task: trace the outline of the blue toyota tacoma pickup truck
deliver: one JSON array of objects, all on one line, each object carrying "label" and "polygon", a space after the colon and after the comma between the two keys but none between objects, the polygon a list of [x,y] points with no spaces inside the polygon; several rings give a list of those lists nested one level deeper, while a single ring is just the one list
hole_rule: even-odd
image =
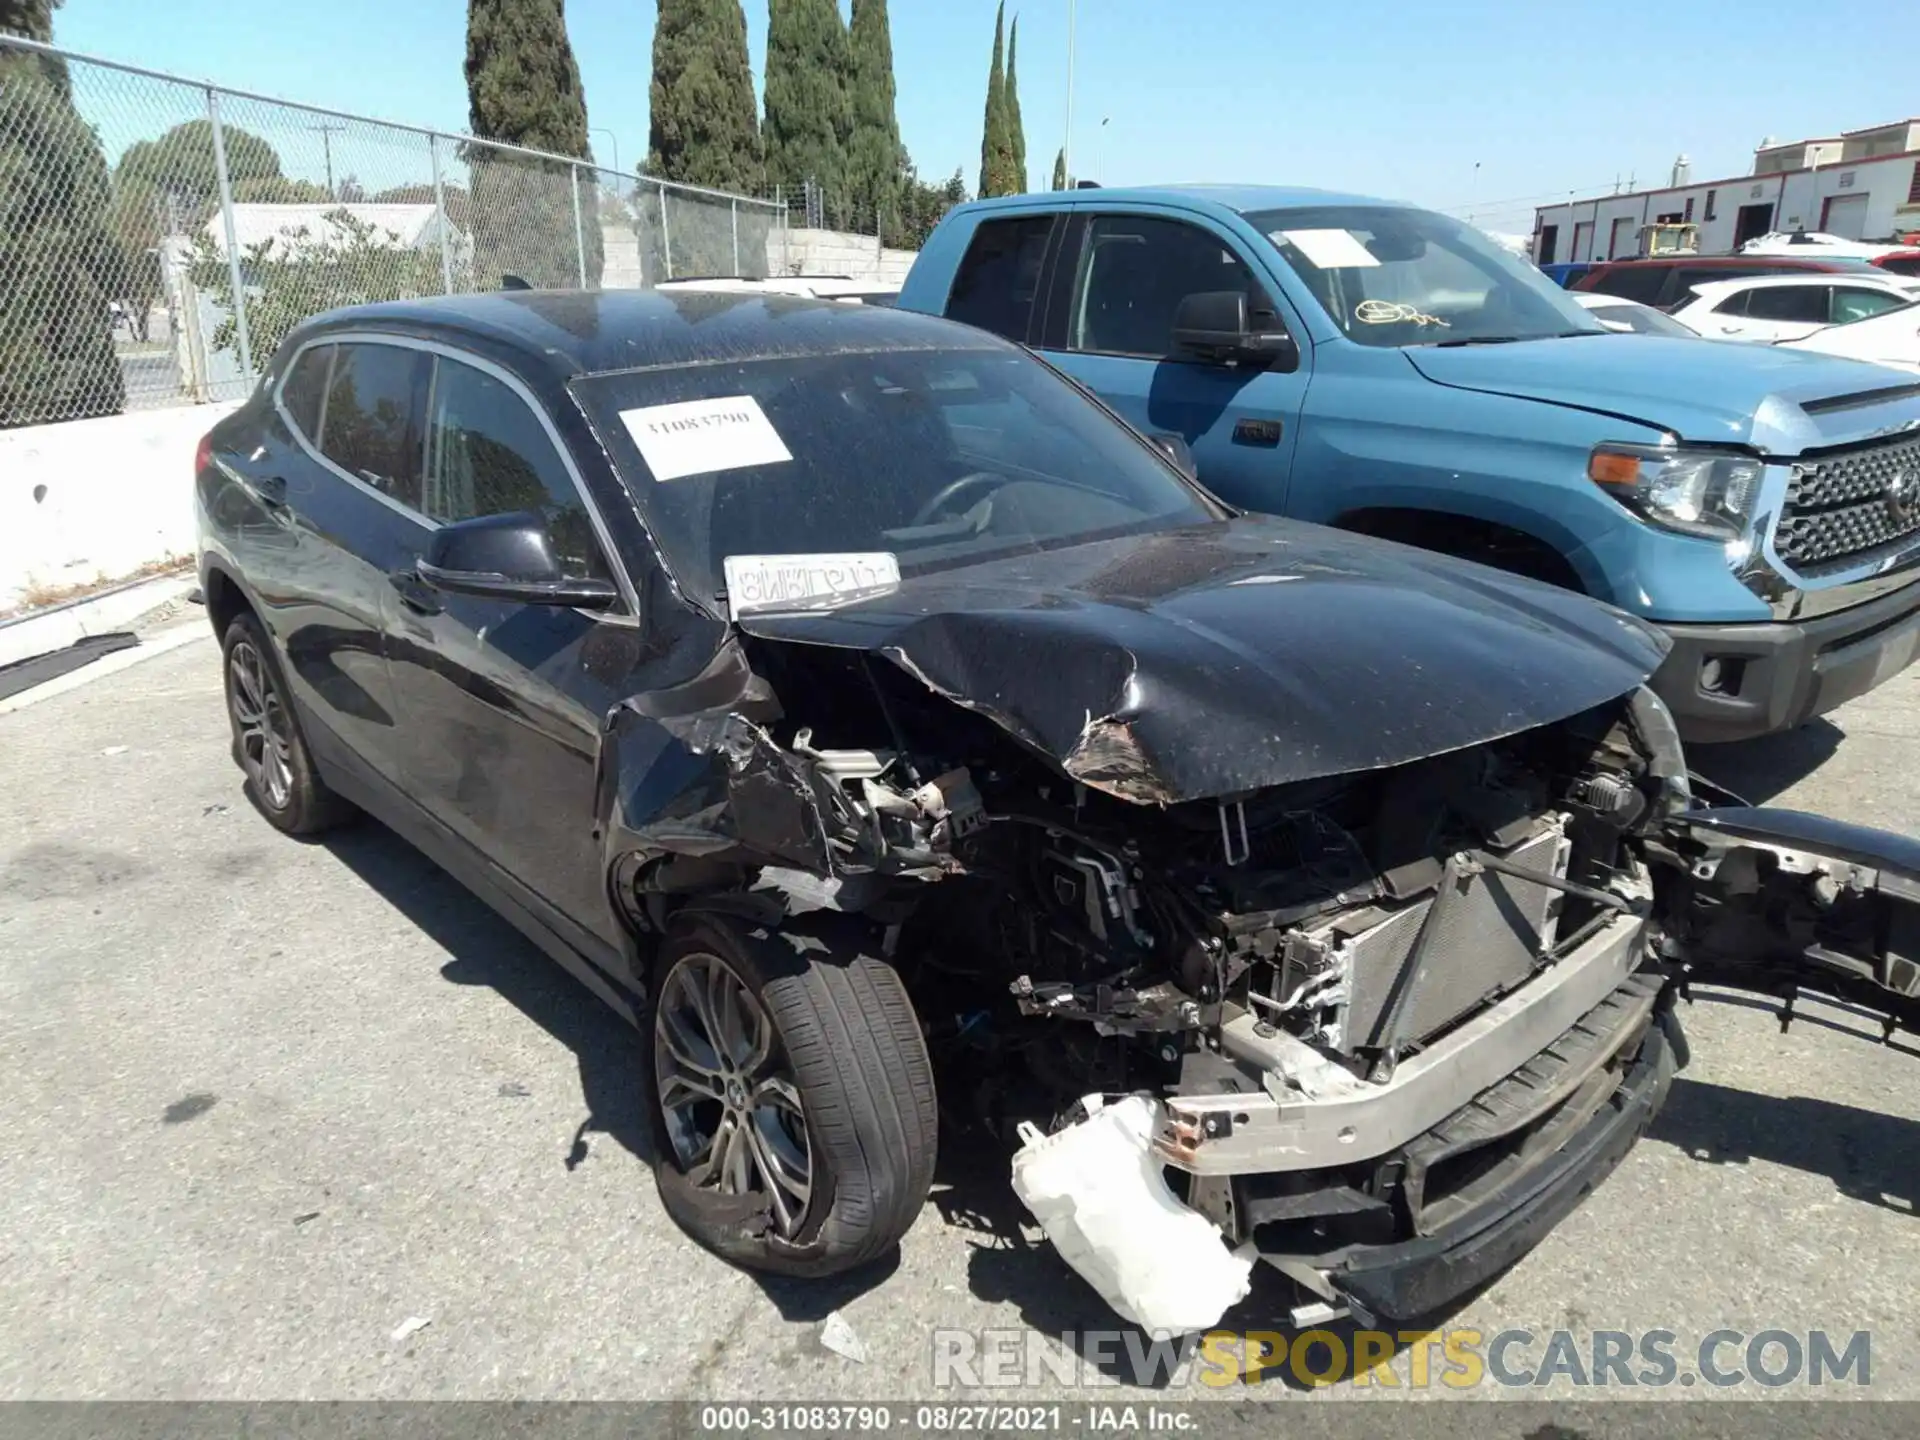
[{"label": "blue toyota tacoma pickup truck", "polygon": [[1460,221],[1404,204],[1294,188],[1184,187],[1043,193],[963,205],[938,225],[907,279],[899,305],[968,322],[1030,345],[1172,451],[1188,450],[1202,482],[1231,504],[1388,537],[1574,587],[1662,627],[1674,643],[1655,683],[1690,741],[1736,740],[1790,728],[1878,685],[1913,660],[1920,640],[1920,384],[1889,369],[1766,347],[1622,334],[1603,329],[1547,278]]}]

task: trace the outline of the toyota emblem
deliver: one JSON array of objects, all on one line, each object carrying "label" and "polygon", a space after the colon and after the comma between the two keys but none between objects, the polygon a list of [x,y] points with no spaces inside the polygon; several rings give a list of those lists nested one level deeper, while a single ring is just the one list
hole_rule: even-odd
[{"label": "toyota emblem", "polygon": [[1889,515],[1896,524],[1904,525],[1913,521],[1920,509],[1920,468],[1909,467],[1899,472],[1889,484],[1885,494],[1885,501]]}]

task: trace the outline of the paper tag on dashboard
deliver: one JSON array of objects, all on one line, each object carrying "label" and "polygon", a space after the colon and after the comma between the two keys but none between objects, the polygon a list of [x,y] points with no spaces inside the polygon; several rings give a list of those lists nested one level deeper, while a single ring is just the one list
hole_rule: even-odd
[{"label": "paper tag on dashboard", "polygon": [[723,567],[729,607],[734,617],[754,609],[816,607],[848,595],[898,584],[901,576],[896,556],[886,552],[726,556]]},{"label": "paper tag on dashboard", "polygon": [[619,415],[657,482],[664,482],[692,475],[791,461],[791,454],[754,397],[741,395],[624,410]]},{"label": "paper tag on dashboard", "polygon": [[1378,267],[1381,263],[1352,233],[1343,229],[1303,229],[1280,232],[1280,238],[1298,249],[1312,264],[1321,269]]}]

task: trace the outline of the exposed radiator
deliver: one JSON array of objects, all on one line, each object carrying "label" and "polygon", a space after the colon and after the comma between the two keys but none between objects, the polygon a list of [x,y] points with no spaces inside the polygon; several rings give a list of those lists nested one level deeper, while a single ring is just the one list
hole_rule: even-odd
[{"label": "exposed radiator", "polygon": [[[1387,1044],[1386,1023],[1396,990],[1407,981],[1407,961],[1430,914],[1435,927],[1396,1029],[1402,1044],[1428,1039],[1468,1012],[1525,981],[1552,947],[1563,893],[1543,884],[1489,871],[1446,882],[1451,894],[1418,900],[1361,930],[1322,935],[1330,959],[1347,978],[1348,997],[1340,1019],[1343,1048],[1378,1047]],[[1537,834],[1500,857],[1511,864],[1565,878],[1569,849],[1564,815],[1548,817]]]}]

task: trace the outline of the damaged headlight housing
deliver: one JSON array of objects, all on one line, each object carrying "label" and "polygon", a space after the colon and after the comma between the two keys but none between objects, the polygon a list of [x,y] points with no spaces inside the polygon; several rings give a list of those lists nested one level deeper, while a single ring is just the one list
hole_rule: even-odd
[{"label": "damaged headlight housing", "polygon": [[1595,447],[1589,458],[1588,477],[1630,510],[1655,525],[1684,534],[1725,541],[1742,537],[1751,521],[1764,475],[1760,460],[1722,451],[1679,447],[1607,443]]}]

